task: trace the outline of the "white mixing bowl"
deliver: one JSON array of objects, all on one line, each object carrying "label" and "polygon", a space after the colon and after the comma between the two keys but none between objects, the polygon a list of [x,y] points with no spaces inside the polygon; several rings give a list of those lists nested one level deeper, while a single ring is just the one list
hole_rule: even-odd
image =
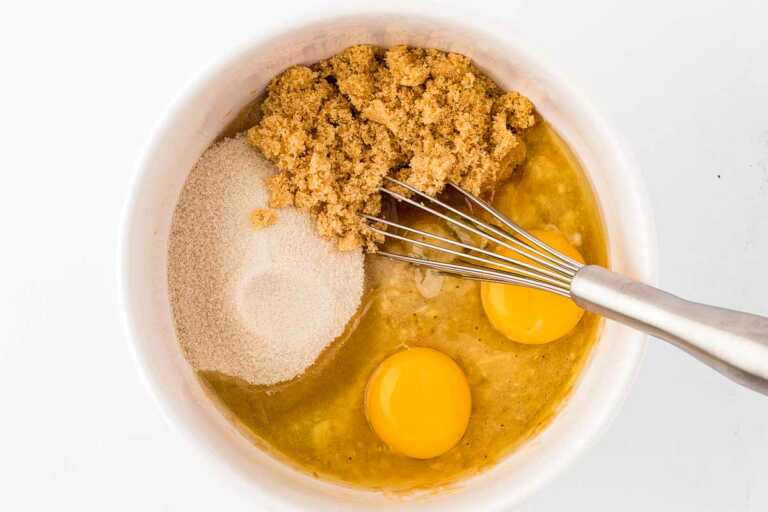
[{"label": "white mixing bowl", "polygon": [[316,62],[358,42],[387,46],[399,43],[462,52],[470,57],[502,86],[525,93],[573,149],[587,171],[604,216],[612,268],[642,281],[655,282],[655,237],[652,218],[640,176],[616,136],[597,115],[588,101],[571,89],[563,77],[544,67],[517,43],[489,34],[485,30],[441,19],[383,14],[339,17],[304,23],[266,34],[221,61],[191,85],[174,104],[155,131],[142,158],[128,202],[123,229],[120,273],[126,325],[143,376],[168,420],[193,443],[210,452],[213,471],[232,470],[252,484],[255,508],[310,510],[400,510],[405,506],[418,510],[493,510],[514,505],[554,476],[590,444],[609,421],[627,391],[640,360],[645,340],[643,334],[607,321],[601,337],[571,395],[550,426],[494,467],[443,492],[400,498],[328,483],[304,475],[258,450],[227,421],[202,390],[180,350],[174,334],[167,290],[167,240],[174,206],[188,172],[203,151],[244,105],[261,93],[269,79],[291,64]]}]

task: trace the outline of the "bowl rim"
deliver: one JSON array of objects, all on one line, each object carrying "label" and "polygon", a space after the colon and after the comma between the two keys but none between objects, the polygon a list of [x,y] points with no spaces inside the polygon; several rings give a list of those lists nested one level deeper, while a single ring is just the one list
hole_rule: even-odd
[{"label": "bowl rim", "polygon": [[[130,305],[132,287],[128,280],[130,261],[130,237],[134,212],[140,204],[140,186],[150,173],[148,165],[152,156],[162,143],[162,137],[174,120],[203,89],[208,82],[254,48],[288,32],[348,19],[383,19],[406,14],[413,18],[481,33],[486,39],[510,46],[545,71],[575,99],[588,116],[592,124],[600,127],[601,137],[623,162],[626,173],[622,178],[630,184],[639,210],[645,213],[645,225],[635,227],[645,235],[642,280],[655,286],[658,278],[658,253],[657,236],[652,207],[641,170],[636,164],[632,152],[618,133],[596,109],[588,97],[563,74],[549,66],[547,61],[521,42],[492,28],[485,27],[472,20],[460,19],[456,13],[426,14],[401,8],[388,8],[373,10],[352,7],[321,15],[306,14],[276,23],[258,35],[244,41],[218,56],[194,75],[161,113],[141,151],[132,175],[121,215],[116,266],[121,317],[126,339],[144,385],[165,421],[177,434],[240,479],[250,484],[250,490],[258,495],[263,504],[290,508],[293,504],[277,494],[257,485],[217,452],[210,443],[201,442],[200,436],[166,402],[159,389],[159,380],[148,364],[148,355],[141,347],[136,326],[137,319]],[[580,442],[561,454],[557,462],[543,470],[512,498],[486,497],[488,509],[496,510],[516,504],[529,497],[563,471],[600,438],[617,414],[635,380],[644,357],[647,336],[643,335],[623,362],[625,368],[620,385],[614,392],[601,416],[595,416],[588,429],[581,432]]]}]

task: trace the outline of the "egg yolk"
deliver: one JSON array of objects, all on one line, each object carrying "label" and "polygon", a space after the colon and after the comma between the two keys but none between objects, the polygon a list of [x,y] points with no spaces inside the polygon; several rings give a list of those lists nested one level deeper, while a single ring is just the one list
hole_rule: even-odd
[{"label": "egg yolk", "polygon": [[[548,292],[520,286],[483,282],[481,286],[481,299],[485,314],[494,328],[513,341],[526,344],[544,344],[560,338],[572,330],[582,318],[584,311],[568,298]],[[583,263],[584,261],[580,253],[570,245],[563,235],[556,231],[534,230],[530,233],[545,243],[576,260]],[[507,249],[503,248],[498,252],[512,258],[539,266],[538,264]]]},{"label": "egg yolk", "polygon": [[365,409],[368,420],[375,433],[394,451],[417,459],[427,459],[443,454],[459,442],[467,428],[471,407],[471,394],[465,374],[455,361],[443,353],[433,349],[420,347],[405,349],[385,359],[372,374],[368,382],[365,394]]}]

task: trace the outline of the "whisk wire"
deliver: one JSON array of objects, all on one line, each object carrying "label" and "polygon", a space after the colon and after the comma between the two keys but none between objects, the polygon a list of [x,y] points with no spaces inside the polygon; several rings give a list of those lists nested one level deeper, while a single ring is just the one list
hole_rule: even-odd
[{"label": "whisk wire", "polygon": [[[405,202],[417,208],[432,214],[458,227],[476,235],[494,244],[502,246],[551,270],[572,278],[575,273],[572,269],[565,267],[554,258],[538,253],[534,255],[526,251],[535,252],[531,247],[491,226],[433,198],[414,189],[418,195],[429,199],[434,203],[467,219],[489,231],[498,230],[506,240],[494,236],[489,233],[436,210],[428,206],[382,186],[381,191],[399,201]],[[386,178],[411,190],[412,187],[391,178]]]},{"label": "whisk wire", "polygon": [[[476,252],[497,260],[494,265],[513,273],[519,274],[523,276],[537,278],[554,285],[563,284],[567,285],[570,281],[560,274],[513,259],[491,251],[442,236],[399,224],[388,220],[368,215],[363,215],[364,218],[373,222],[377,222],[428,238],[436,240],[468,250]],[[374,224],[368,227],[375,232],[387,237],[400,240],[439,252],[456,256],[460,258],[487,264],[488,260],[464,252],[452,250],[444,247],[399,235],[390,231],[379,229]]]},{"label": "whisk wire", "polygon": [[[450,213],[444,213],[429,205],[385,187],[381,187],[380,191],[398,201],[404,202],[441,219],[488,242],[508,249],[532,262],[528,263],[475,245],[400,224],[390,220],[368,215],[361,216],[369,222],[368,227],[375,233],[419,247],[458,258],[463,263],[436,261],[423,257],[379,251],[381,256],[430,268],[444,274],[458,275],[470,279],[531,287],[570,298],[570,285],[574,276],[583,265],[558,251],[531,235],[486,202],[452,183],[450,185],[473,204],[481,208],[508,229],[511,233],[477,218],[420,191],[414,187],[393,178],[387,177],[388,182],[404,188],[419,198]],[[423,238],[416,239],[382,227],[381,225]],[[455,248],[438,245],[432,241],[441,242]]]},{"label": "whisk wire", "polygon": [[[498,228],[482,221],[429,195],[406,183],[391,177],[385,177],[386,180],[408,190],[417,196],[441,207],[483,229],[487,233],[479,232],[455,219],[436,213],[424,204],[413,201],[395,192],[383,187],[379,190],[399,200],[405,200],[416,207],[427,210],[456,225],[487,238],[489,232],[516,246],[512,247],[494,237],[492,241],[508,248],[519,254],[548,267],[572,276],[578,270],[578,266],[572,269],[570,264],[566,270],[562,268],[565,262],[558,259],[557,254],[552,256],[546,253],[554,250],[539,242],[546,250],[542,252]],[[515,232],[523,233],[526,239],[532,238],[530,235],[489,205],[475,196],[451,183],[451,185],[476,204],[496,217],[500,218],[505,225],[509,225]]]},{"label": "whisk wire", "polygon": [[473,203],[479,206],[500,222],[530,243],[551,255],[576,272],[584,265],[559,251],[542,242],[523,229],[488,203],[451,182],[449,185]]},{"label": "whisk wire", "polygon": [[464,265],[440,262],[417,257],[383,251],[376,253],[388,258],[434,269],[444,274],[458,275],[464,278],[468,279],[522,286],[544,290],[566,297],[571,297],[567,287],[552,285],[524,277],[518,277],[502,271],[495,271],[491,269],[469,265]]}]

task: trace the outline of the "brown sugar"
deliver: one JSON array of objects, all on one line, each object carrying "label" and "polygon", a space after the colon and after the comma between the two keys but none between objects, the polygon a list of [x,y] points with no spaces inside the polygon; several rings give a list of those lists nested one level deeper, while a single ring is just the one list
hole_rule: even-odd
[{"label": "brown sugar", "polygon": [[277,212],[270,208],[255,208],[250,215],[250,219],[252,226],[256,229],[261,229],[272,225],[277,222]]},{"label": "brown sugar", "polygon": [[438,50],[397,46],[387,49],[361,44],[311,66],[293,66],[274,78],[268,87],[260,121],[248,131],[248,140],[282,171],[270,179],[270,207],[294,206],[311,214],[321,235],[335,241],[341,250],[364,246],[374,250],[376,239],[359,217],[360,213],[375,215],[381,210],[380,188],[386,175],[392,175],[431,195],[439,194],[449,180],[479,195],[510,175],[525,158],[524,131],[535,124],[534,107],[529,100],[515,91],[504,91],[462,55]]}]

